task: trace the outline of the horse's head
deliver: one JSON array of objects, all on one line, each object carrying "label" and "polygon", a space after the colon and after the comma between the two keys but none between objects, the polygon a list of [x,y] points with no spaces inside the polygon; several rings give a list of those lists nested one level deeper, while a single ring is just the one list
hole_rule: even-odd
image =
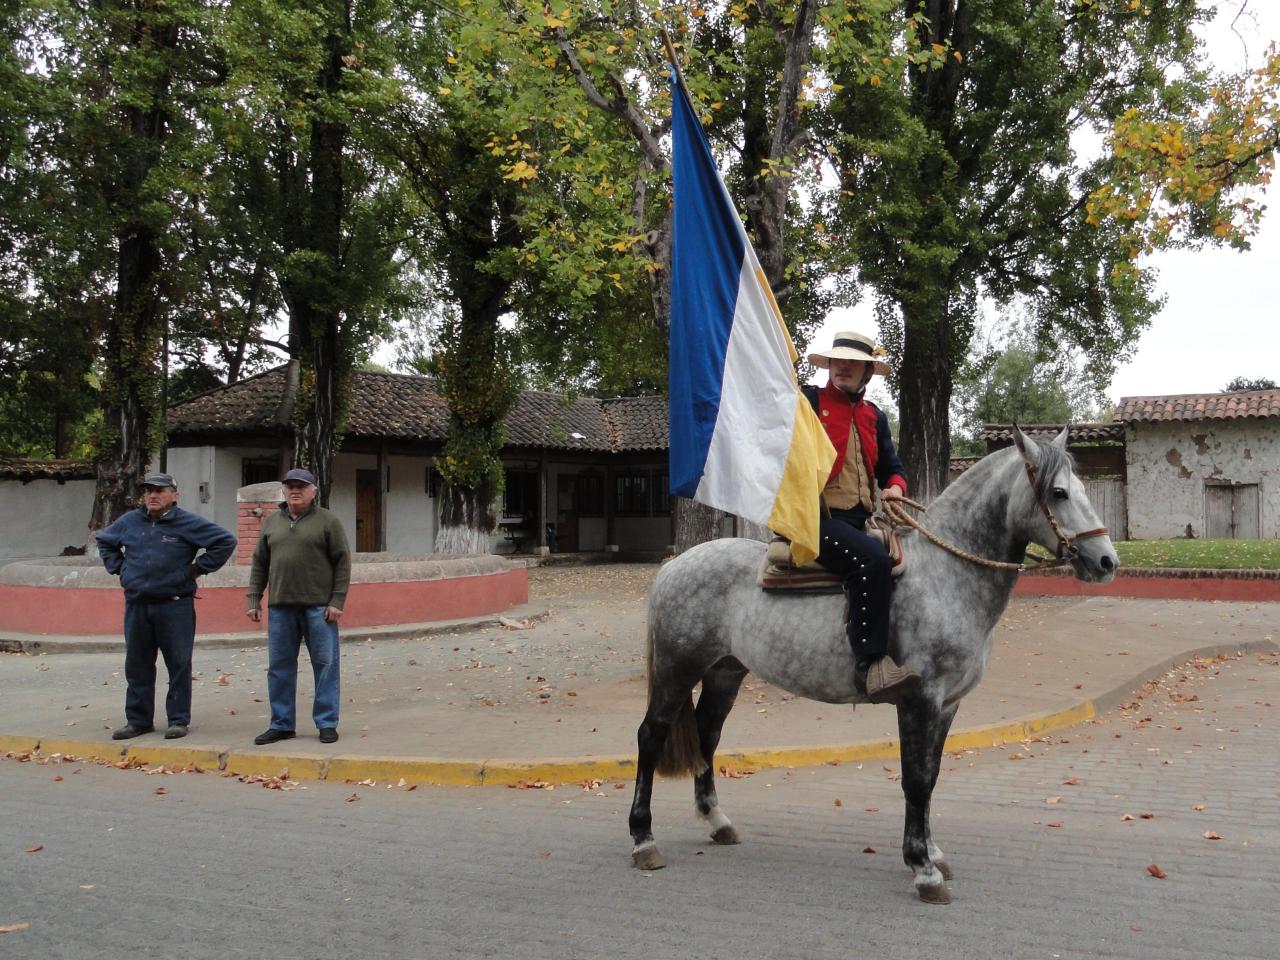
[{"label": "horse's head", "polygon": [[1068,431],[1064,429],[1051,443],[1039,443],[1026,436],[1015,424],[1014,441],[1022,459],[1029,482],[1019,485],[1022,492],[1013,502],[1024,505],[1024,532],[1027,538],[1062,558],[1068,558],[1078,580],[1105,583],[1113,579],[1119,566],[1119,560],[1109,536],[1089,500],[1083,484],[1075,474],[1072,459],[1067,450]]}]

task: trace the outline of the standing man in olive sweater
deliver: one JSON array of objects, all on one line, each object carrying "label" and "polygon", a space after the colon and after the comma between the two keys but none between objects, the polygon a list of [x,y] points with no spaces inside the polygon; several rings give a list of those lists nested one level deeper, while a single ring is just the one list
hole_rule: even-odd
[{"label": "standing man in olive sweater", "polygon": [[301,641],[307,644],[315,681],[313,716],[322,743],[336,743],[340,695],[338,623],[343,612],[350,581],[350,550],[341,523],[332,512],[315,504],[318,491],[312,474],[305,469],[289,469],[283,480],[285,499],[279,511],[264,520],[252,561],[247,617],[258,623],[264,586],[268,589],[268,690],[271,712],[270,727],[254,739],[261,746],[294,737],[298,657]]}]

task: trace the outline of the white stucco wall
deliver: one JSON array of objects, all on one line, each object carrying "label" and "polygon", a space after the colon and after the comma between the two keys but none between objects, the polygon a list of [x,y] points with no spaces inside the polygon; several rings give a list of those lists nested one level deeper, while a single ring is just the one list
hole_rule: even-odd
[{"label": "white stucco wall", "polygon": [[1184,536],[1188,523],[1197,537],[1205,535],[1205,482],[1259,484],[1261,533],[1264,538],[1280,537],[1280,419],[1264,419],[1128,424],[1126,439],[1127,491],[1130,536],[1136,539],[1152,539]]},{"label": "white stucco wall", "polygon": [[427,554],[433,551],[436,528],[437,505],[434,499],[428,496],[426,485],[426,472],[429,461],[426,457],[387,457],[390,473],[390,490],[386,493],[387,547],[390,552],[417,554]]},{"label": "white stucco wall", "polygon": [[43,479],[24,482],[17,480],[0,480],[0,545],[0,560],[56,557],[67,547],[84,547],[88,539],[88,524],[92,512],[95,482],[89,479],[68,481],[60,485],[56,480]]},{"label": "white stucco wall", "polygon": [[[167,467],[179,488],[179,504],[184,508],[200,515],[234,532],[237,526],[236,494],[243,477],[243,460],[278,457],[278,450],[270,448],[200,446],[196,447],[172,447],[167,452]],[[201,484],[207,484],[207,500],[201,491]],[[153,457],[153,468],[158,461]]]}]

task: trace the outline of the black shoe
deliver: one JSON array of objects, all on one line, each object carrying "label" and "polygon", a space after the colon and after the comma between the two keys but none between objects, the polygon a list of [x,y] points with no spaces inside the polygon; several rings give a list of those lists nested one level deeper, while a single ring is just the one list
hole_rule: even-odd
[{"label": "black shoe", "polygon": [[319,742],[329,744],[336,742],[339,738],[336,728],[319,728]]},{"label": "black shoe", "polygon": [[165,739],[178,739],[187,736],[188,732],[188,726],[184,724],[171,723],[166,730],[164,736]]},{"label": "black shoe", "polygon": [[154,731],[154,726],[139,727],[132,724],[126,724],[126,725],[113,731],[112,736],[112,740],[123,740],[132,738]]},{"label": "black shoe", "polygon": [[286,730],[268,729],[254,739],[255,745],[266,745],[285,740],[295,738],[295,731],[291,730]]}]

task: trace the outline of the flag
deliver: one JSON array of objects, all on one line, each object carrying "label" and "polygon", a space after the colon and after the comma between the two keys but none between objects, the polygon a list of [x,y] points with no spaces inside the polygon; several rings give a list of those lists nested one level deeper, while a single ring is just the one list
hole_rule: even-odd
[{"label": "flag", "polygon": [[808,402],[797,386],[794,363],[799,358],[744,228],[719,175],[708,142],[674,67],[671,75],[674,196],[669,373],[670,491],[759,523],[790,539],[796,562],[811,561],[818,553],[819,498],[837,454]]}]

